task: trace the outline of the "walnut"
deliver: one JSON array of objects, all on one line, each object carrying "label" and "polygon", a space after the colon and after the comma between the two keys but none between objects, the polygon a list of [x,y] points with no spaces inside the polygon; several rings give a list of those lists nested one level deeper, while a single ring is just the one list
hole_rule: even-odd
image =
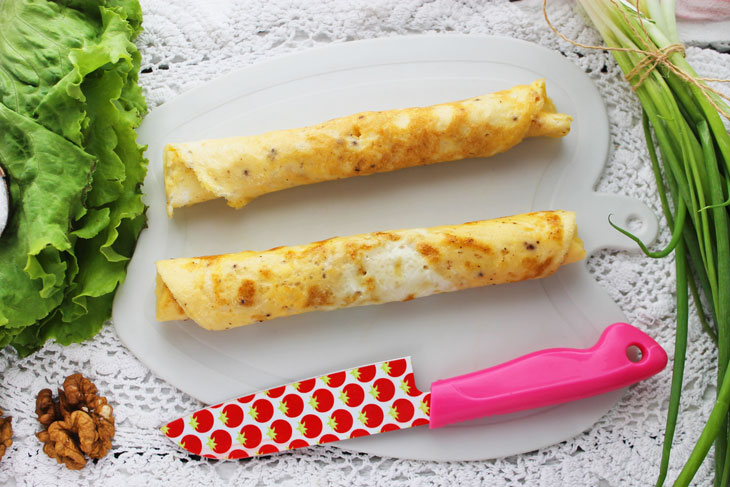
[{"label": "walnut", "polygon": [[96,386],[88,379],[84,377],[78,372],[67,377],[64,382],[63,387],[68,405],[75,409],[79,409],[85,405],[89,405],[96,397],[98,392]]},{"label": "walnut", "polygon": [[0,458],[1,460],[6,451],[12,444],[12,427],[11,423],[12,417],[3,417],[3,412],[4,411],[0,410]]},{"label": "walnut", "polygon": [[70,415],[68,423],[62,420],[53,422],[48,429],[37,434],[37,436],[44,444],[43,451],[50,457],[55,459],[60,463],[64,463],[68,469],[75,470],[82,469],[86,464],[86,460],[78,445],[78,438],[76,434],[78,430],[78,426],[71,418],[77,413],[86,414],[80,411],[76,411]]},{"label": "walnut", "polygon": [[36,401],[36,414],[40,423],[47,428],[51,423],[64,418],[62,417],[58,401],[53,401],[52,392],[50,389],[43,389],[38,394]]},{"label": "walnut", "polygon": [[[96,415],[91,416],[81,411],[76,411],[70,416],[77,420],[79,440],[82,451],[92,458],[96,459],[103,458],[111,448],[111,438],[114,436],[115,430],[114,424],[100,416]],[[79,414],[78,418],[74,418],[75,414]]]},{"label": "walnut", "polygon": [[97,388],[91,381],[80,374],[73,374],[64,380],[63,389],[58,388],[58,400],[54,400],[49,389],[41,390],[36,401],[36,412],[39,422],[46,428],[35,436],[44,444],[43,451],[70,469],[81,469],[87,464],[84,454],[91,458],[98,459],[104,457],[111,448],[111,441],[115,433],[113,409],[108,403],[105,397],[98,396]]},{"label": "walnut", "polygon": [[66,398],[66,395],[63,390],[59,388],[58,391],[58,408],[60,413],[60,417],[65,420],[69,418],[67,417],[77,408],[70,406]]}]

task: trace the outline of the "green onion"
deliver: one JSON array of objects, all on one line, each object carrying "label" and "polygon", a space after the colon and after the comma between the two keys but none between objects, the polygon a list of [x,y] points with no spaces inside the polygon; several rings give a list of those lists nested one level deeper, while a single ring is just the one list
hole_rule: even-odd
[{"label": "green onion", "polygon": [[[666,249],[653,252],[626,230],[613,226],[635,240],[648,257],[661,258],[675,252],[677,312],[675,338],[675,356],[664,444],[656,486],[665,484],[681,398],[688,329],[689,290],[696,306],[700,322],[708,337],[718,348],[717,379],[717,396],[712,410],[694,448],[673,485],[679,487],[688,486],[714,443],[715,449],[715,485],[727,486],[730,479],[730,450],[728,446],[728,409],[730,405],[730,215],[730,135],[723,123],[722,116],[729,117],[730,109],[719,94],[707,86],[686,61],[677,35],[673,0],[637,0],[634,5],[626,0],[577,0],[603,38],[605,46],[585,46],[561,37],[581,47],[609,49],[630,83],[642,105],[645,137],[662,207],[672,238]],[[704,315],[700,292],[709,305],[710,317]]]},{"label": "green onion", "polygon": [[[677,285],[677,323],[671,391],[659,476],[657,482],[658,486],[662,486],[667,474],[672,443],[676,426],[679,408],[686,353],[688,330],[688,301],[687,286],[681,286],[681,282],[686,282],[687,276],[686,250],[681,237],[675,245],[676,250],[675,259]],[[661,168],[653,144],[649,143],[647,147],[660,194],[662,208],[670,227],[674,229],[672,243],[675,235],[681,235],[684,219],[678,220],[672,218],[671,211],[661,173]],[[642,123],[646,141],[652,141],[648,115],[642,110]],[[655,258],[660,258],[668,254],[661,255],[649,252],[641,241],[624,231],[618,229],[637,241],[646,254]],[[686,214],[686,209],[680,198],[680,206],[682,210],[678,210],[678,216]],[[667,249],[672,246],[671,242]]]}]

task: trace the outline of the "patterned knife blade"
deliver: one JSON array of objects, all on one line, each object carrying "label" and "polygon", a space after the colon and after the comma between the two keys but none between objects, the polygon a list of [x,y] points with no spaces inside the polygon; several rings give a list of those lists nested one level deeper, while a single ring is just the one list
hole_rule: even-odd
[{"label": "patterned knife blade", "polygon": [[199,410],[191,415],[175,420],[162,427],[163,433],[189,452],[209,458],[233,459],[271,453],[421,425],[429,423],[430,395],[416,389],[410,356],[344,370],[262,391]]}]

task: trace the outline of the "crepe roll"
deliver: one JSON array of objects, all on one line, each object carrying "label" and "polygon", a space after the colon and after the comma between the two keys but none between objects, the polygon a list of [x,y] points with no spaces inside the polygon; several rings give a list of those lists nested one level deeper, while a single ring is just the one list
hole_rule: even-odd
[{"label": "crepe roll", "polygon": [[526,138],[535,136],[562,137],[569,133],[572,117],[558,112],[546,94],[544,80],[538,80],[528,85],[519,85],[510,89],[459,101],[432,106],[359,113],[308,127],[274,131],[257,135],[169,144],[163,149],[164,175],[168,215],[172,217],[174,209],[218,198],[224,198],[231,207],[240,208],[261,195],[296,186],[473,157],[487,157],[507,150]]},{"label": "crepe roll", "polygon": [[585,252],[577,231],[575,213],[567,211],[550,211],[525,214],[470,223],[338,237],[310,244],[205,257],[169,259],[157,262],[157,320],[162,321],[191,319],[206,330],[222,330],[301,313],[399,301],[476,287],[540,278],[553,274],[560,266],[584,259]]}]

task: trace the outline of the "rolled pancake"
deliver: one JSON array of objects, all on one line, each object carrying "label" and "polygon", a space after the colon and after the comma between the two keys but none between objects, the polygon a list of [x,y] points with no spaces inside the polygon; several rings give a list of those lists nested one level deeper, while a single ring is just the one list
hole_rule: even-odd
[{"label": "rolled pancake", "polygon": [[553,273],[561,266],[585,258],[585,251],[577,233],[575,213],[566,211],[552,211],[525,214],[471,223],[339,237],[311,244],[206,257],[169,259],[157,262],[157,320],[164,321],[190,318],[202,327],[211,330],[221,330],[300,313],[398,301],[469,288],[545,277]]},{"label": "rolled pancake", "polygon": [[527,137],[541,136],[561,137],[569,133],[572,117],[557,112],[546,94],[544,80],[537,80],[531,84],[516,86],[510,89],[465,100],[426,107],[399,109],[377,112],[364,112],[328,121],[314,126],[269,132],[259,135],[207,140],[166,145],[163,152],[164,176],[168,213],[171,218],[174,209],[217,198],[225,198],[230,206],[240,208],[261,195],[295,186],[473,157],[487,157],[507,150]]}]

